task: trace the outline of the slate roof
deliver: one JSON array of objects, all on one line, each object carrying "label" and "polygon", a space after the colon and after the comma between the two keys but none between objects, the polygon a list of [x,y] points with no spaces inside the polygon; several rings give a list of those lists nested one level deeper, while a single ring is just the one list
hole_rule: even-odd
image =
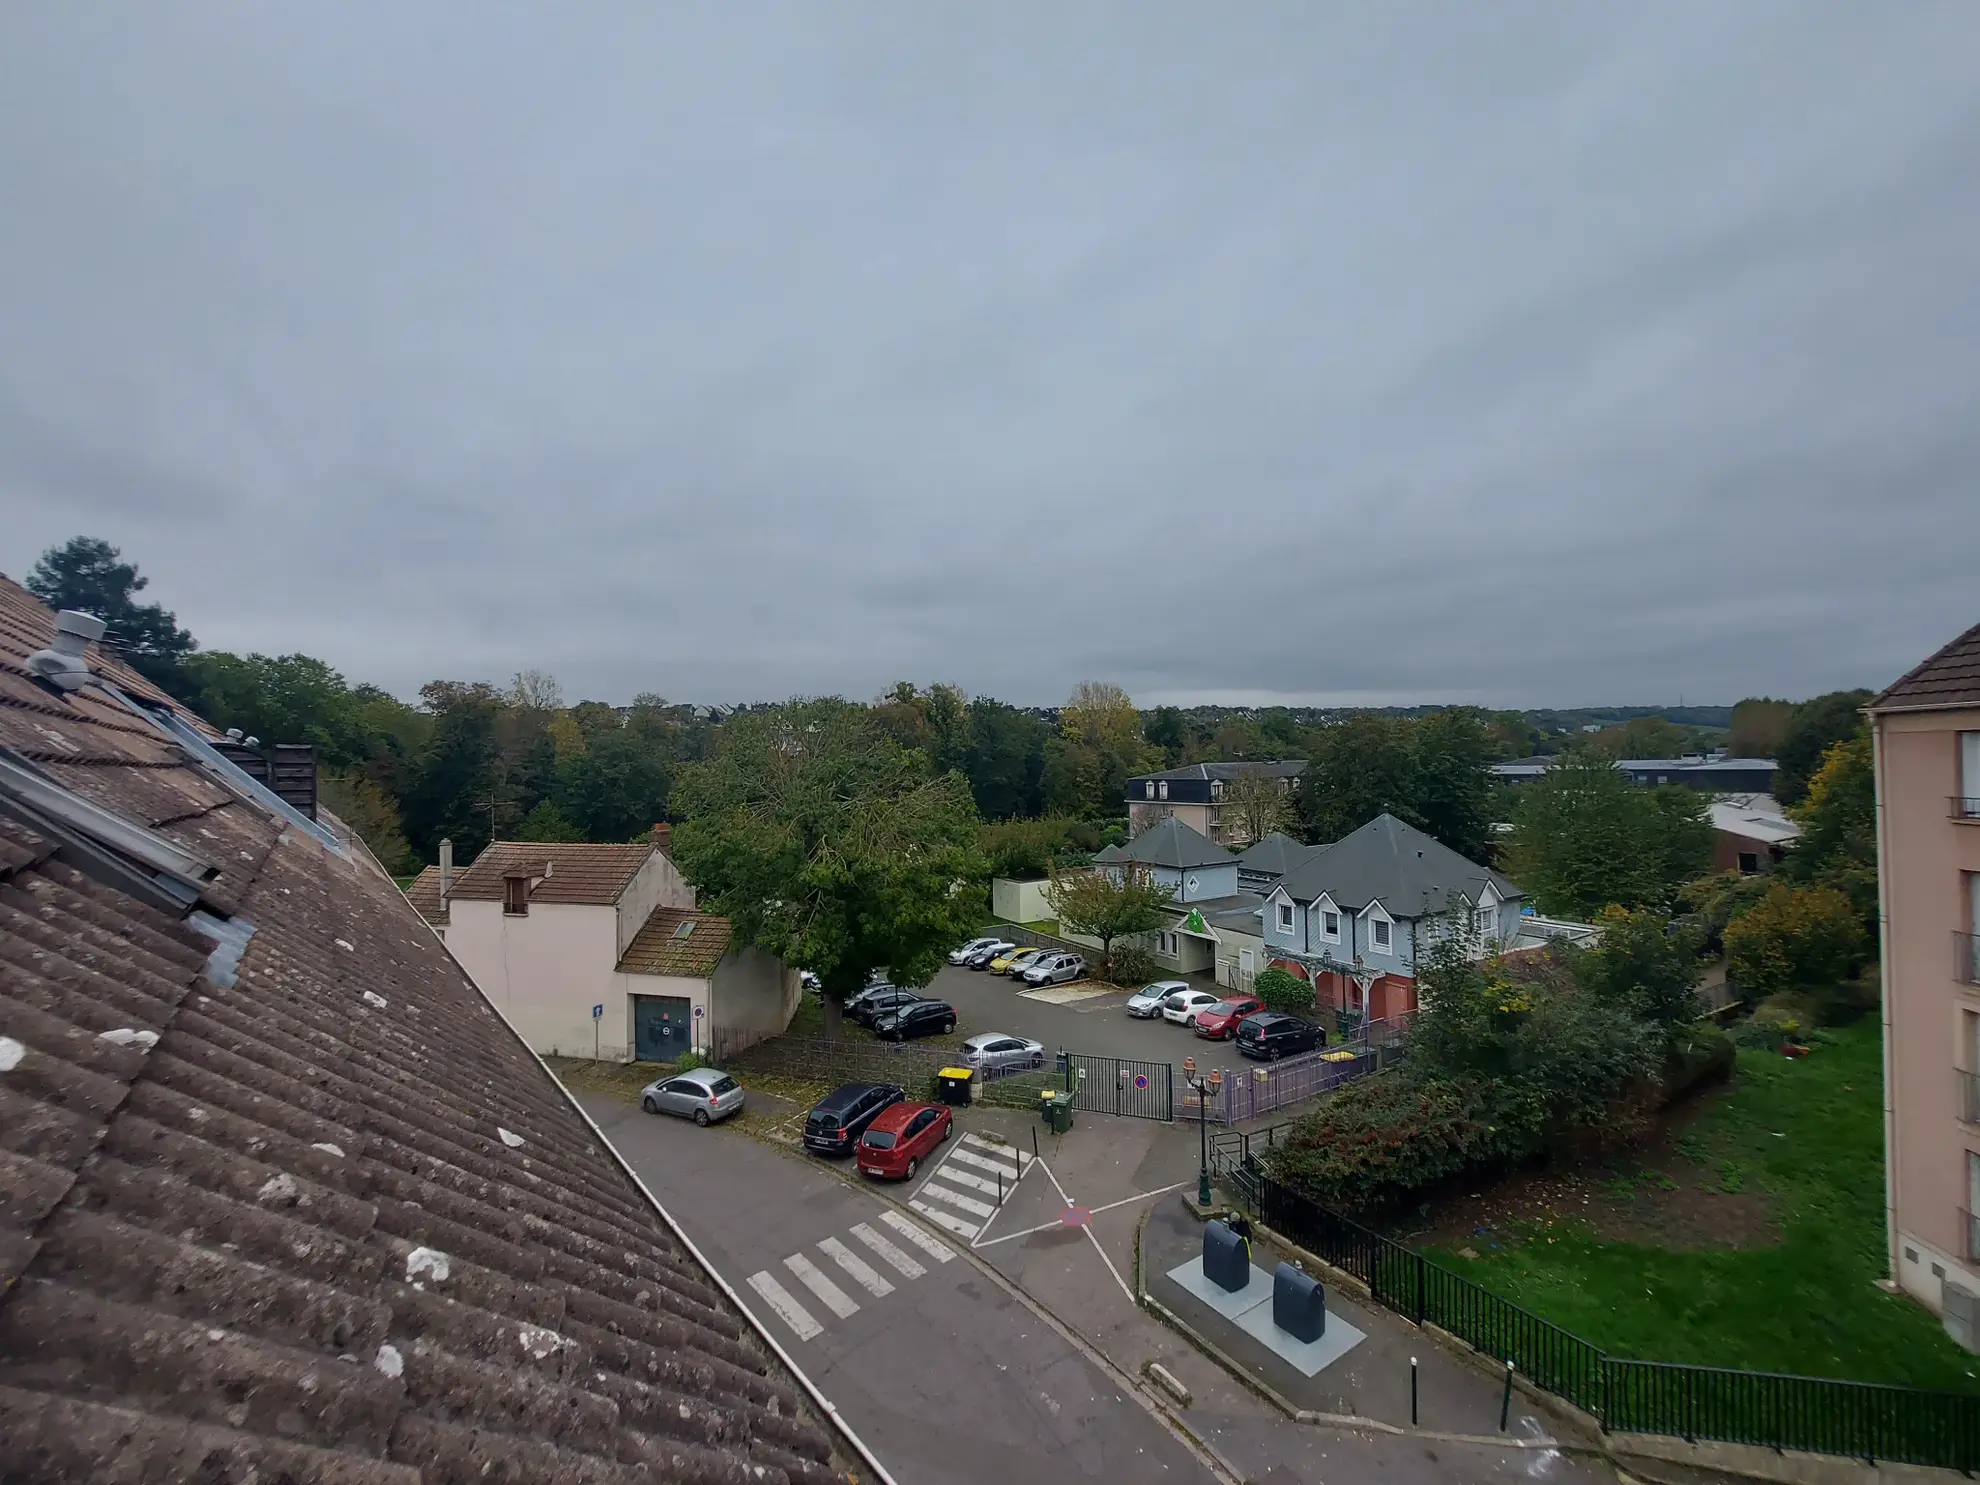
[{"label": "slate roof", "polygon": [[1414,918],[1444,910],[1446,903],[1459,895],[1474,902],[1488,880],[1504,900],[1524,897],[1523,891],[1502,875],[1469,860],[1421,831],[1385,813],[1320,852],[1281,881],[1279,886],[1297,901],[1311,902],[1324,893],[1344,909],[1357,912],[1377,900],[1397,918]]},{"label": "slate roof", "polygon": [[1191,779],[1228,781],[1249,776],[1276,778],[1297,777],[1303,773],[1308,760],[1293,759],[1289,760],[1271,760],[1197,763],[1184,765],[1171,769],[1134,776],[1130,781]]},{"label": "slate roof", "polygon": [[423,868],[415,879],[404,891],[408,901],[427,923],[442,927],[448,925],[448,912],[440,894],[440,866],[430,865]]},{"label": "slate roof", "polygon": [[[534,880],[529,896],[531,903],[613,905],[657,847],[649,840],[624,844],[493,842],[463,871],[457,871],[450,898],[454,900],[503,900],[505,877],[525,872]],[[546,865],[553,869],[545,876]]]},{"label": "slate roof", "polygon": [[[732,944],[732,925],[727,918],[697,911],[657,907],[641,927],[616,966],[618,972],[706,979],[711,977]],[[685,925],[692,925],[685,935],[681,931]]]},{"label": "slate roof", "polygon": [[1326,847],[1306,845],[1280,832],[1272,832],[1243,851],[1237,858],[1242,873],[1282,877],[1309,860]]},{"label": "slate roof", "polygon": [[[698,1263],[565,1095],[362,849],[336,850],[241,795],[95,686],[63,699],[30,684],[20,661],[52,632],[51,615],[0,578],[0,744],[39,751],[42,775],[217,866],[188,918],[151,905],[82,834],[63,838],[0,814],[0,1441],[0,1477],[21,1482],[128,1480],[362,1485],[824,1481],[844,1478],[838,1443],[714,1277]],[[130,690],[150,690],[112,664],[99,673]]]},{"label": "slate roof", "polygon": [[1980,707],[1980,624],[1976,624],[1886,688],[1869,703],[1869,710],[1875,712]]},{"label": "slate roof", "polygon": [[1110,856],[1104,852],[1096,854],[1095,861],[1129,861],[1151,866],[1179,869],[1230,863],[1236,859],[1226,848],[1214,842],[1176,817],[1170,816],[1118,849]]}]

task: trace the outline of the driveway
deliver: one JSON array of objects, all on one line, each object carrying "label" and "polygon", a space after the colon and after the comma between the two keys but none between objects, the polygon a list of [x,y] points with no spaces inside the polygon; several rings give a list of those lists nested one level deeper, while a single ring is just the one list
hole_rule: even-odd
[{"label": "driveway", "polygon": [[[1241,1063],[1232,1045],[1198,1038],[1181,1027],[1159,1020],[1139,1020],[1125,1015],[1126,992],[1109,991],[1093,997],[1053,1004],[1020,993],[1025,987],[1011,978],[945,965],[925,994],[951,1002],[960,1013],[962,1033],[1002,1032],[1038,1040],[1054,1051],[1064,1048],[1082,1053],[1180,1065],[1185,1057],[1194,1056],[1207,1066],[1237,1067]],[[1057,986],[1052,991],[1061,993],[1072,987]]]},{"label": "driveway", "polygon": [[963,1232],[929,1221],[922,1212],[941,1210],[977,1224],[998,1199],[980,1184],[997,1157],[990,1145],[968,1147],[974,1163],[958,1161],[950,1197],[915,1189],[912,1215],[845,1180],[833,1168],[783,1155],[736,1131],[650,1116],[611,1098],[582,1094],[580,1102],[721,1273],[903,1485],[926,1481],[997,1485],[1034,1478],[1208,1484],[1217,1478],[1114,1374],[1076,1347],[976,1263]]}]

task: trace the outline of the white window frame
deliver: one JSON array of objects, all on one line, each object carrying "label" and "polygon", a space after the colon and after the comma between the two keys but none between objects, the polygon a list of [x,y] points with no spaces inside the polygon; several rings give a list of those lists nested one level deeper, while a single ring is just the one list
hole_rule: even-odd
[{"label": "white window frame", "polygon": [[1151,780],[1144,780],[1144,798],[1151,800],[1156,797],[1156,788],[1155,781]]},{"label": "white window frame", "polygon": [[[1322,907],[1318,910],[1320,914],[1318,935],[1324,942],[1337,943],[1341,940],[1341,916],[1339,910],[1333,907]],[[1333,926],[1330,931],[1327,926],[1327,919],[1331,916],[1333,920]]]},{"label": "white window frame", "polygon": [[1280,931],[1288,933],[1294,931],[1295,921],[1295,905],[1289,900],[1278,902],[1277,925]]},{"label": "white window frame", "polygon": [[[1363,915],[1369,926],[1368,944],[1371,950],[1384,954],[1396,953],[1395,934],[1395,920],[1377,906],[1373,906]],[[1386,942],[1378,940],[1378,932],[1386,928]]]},{"label": "white window frame", "polygon": [[1167,780],[1157,780],[1158,798],[1165,800],[1169,798],[1169,786]]}]

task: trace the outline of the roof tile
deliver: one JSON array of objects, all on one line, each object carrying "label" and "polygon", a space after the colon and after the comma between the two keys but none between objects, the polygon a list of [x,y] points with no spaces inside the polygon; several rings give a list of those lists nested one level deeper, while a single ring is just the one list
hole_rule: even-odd
[{"label": "roof tile", "polygon": [[1980,707],[1980,624],[1976,624],[1894,682],[1868,704],[1871,712]]},{"label": "roof tile", "polygon": [[[710,978],[731,946],[734,931],[728,918],[697,911],[657,907],[641,927],[616,966],[617,972],[696,978]],[[681,926],[692,924],[691,929],[683,935]]]},{"label": "roof tile", "polygon": [[613,904],[656,849],[651,840],[631,843],[547,843],[495,841],[469,866],[455,877],[450,900],[503,900],[505,878],[520,873],[532,877],[531,903]]}]

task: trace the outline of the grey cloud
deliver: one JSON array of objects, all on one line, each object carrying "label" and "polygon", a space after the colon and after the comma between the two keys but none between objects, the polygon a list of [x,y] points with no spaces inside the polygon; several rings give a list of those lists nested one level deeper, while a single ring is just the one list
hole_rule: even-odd
[{"label": "grey cloud", "polygon": [[6,571],[80,529],[118,541],[207,645],[310,652],[406,693],[428,678],[553,670],[571,695],[729,700],[940,678],[1022,702],[1056,701],[1082,676],[1117,678],[1146,699],[1722,700],[1885,680],[1974,619],[1969,572],[1980,448],[1967,429],[1980,368],[1980,121],[1969,86],[1980,21],[1971,10],[1753,4],[1631,8],[1158,6],[499,8],[349,6],[318,12],[13,8],[0,21],[0,483]]}]

